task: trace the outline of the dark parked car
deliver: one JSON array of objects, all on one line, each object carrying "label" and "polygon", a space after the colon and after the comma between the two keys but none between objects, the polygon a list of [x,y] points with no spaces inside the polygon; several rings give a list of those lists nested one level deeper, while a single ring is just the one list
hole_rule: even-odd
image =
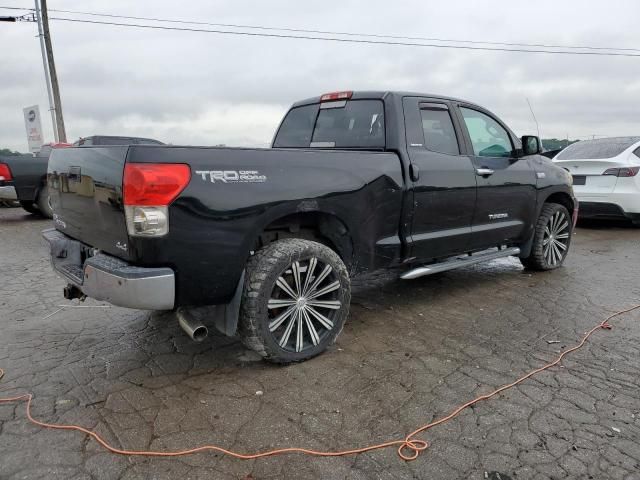
[{"label": "dark parked car", "polygon": [[118,136],[102,136],[97,135],[81,138],[72,144],[75,146],[83,146],[128,145],[148,144],[153,145],[164,145],[164,143],[154,139],[138,137]]},{"label": "dark parked car", "polygon": [[545,271],[560,267],[568,252],[578,207],[572,191],[570,175],[540,154],[540,140],[532,136],[517,138],[506,125],[486,109],[462,100],[421,94],[393,92],[337,92],[295,103],[274,135],[273,149],[219,148],[144,145],[74,148],[55,151],[48,166],[55,228],[42,233],[50,244],[53,267],[67,280],[66,298],[88,296],[131,308],[176,310],[181,326],[196,340],[206,336],[208,320],[229,336],[238,332],[246,345],[269,360],[283,363],[305,360],[325,350],[338,336],[350,311],[350,276],[375,269],[396,268],[403,280],[507,256],[518,256],[526,268]]},{"label": "dark parked car", "polygon": [[35,156],[30,154],[15,156],[0,157],[0,198],[17,200],[23,209],[30,213],[52,218],[52,211],[49,199],[48,187],[46,183],[46,175],[49,156],[53,149],[67,147],[71,144],[45,144]]},{"label": "dark parked car", "polygon": [[[52,149],[71,147],[68,143],[44,144],[36,155],[25,155],[0,158],[0,171],[5,170],[5,180],[0,179],[0,200],[18,200],[23,209],[33,214],[38,214],[51,219],[53,214],[49,200],[49,194],[46,180],[47,166]],[[83,145],[136,145],[145,144],[162,145],[163,143],[156,140],[137,137],[113,136],[91,136],[93,137],[82,138],[73,144],[74,146]]]}]

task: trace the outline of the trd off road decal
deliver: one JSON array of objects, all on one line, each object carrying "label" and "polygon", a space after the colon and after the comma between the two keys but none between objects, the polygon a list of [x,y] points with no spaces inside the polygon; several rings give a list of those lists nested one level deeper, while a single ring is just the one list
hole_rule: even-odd
[{"label": "trd off road decal", "polygon": [[260,172],[256,170],[244,170],[240,171],[234,170],[214,170],[210,171],[196,171],[195,173],[201,176],[203,181],[209,181],[212,183],[261,183],[266,182],[268,176],[260,174]]}]

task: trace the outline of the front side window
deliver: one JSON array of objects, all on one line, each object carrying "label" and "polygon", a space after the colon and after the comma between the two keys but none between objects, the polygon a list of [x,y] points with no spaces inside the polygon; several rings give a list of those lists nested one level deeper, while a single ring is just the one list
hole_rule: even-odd
[{"label": "front side window", "polygon": [[481,112],[472,109],[460,107],[471,141],[475,155],[482,157],[511,157],[513,148],[509,134],[498,122],[489,116]]},{"label": "front side window", "polygon": [[310,105],[293,108],[286,116],[278,132],[273,147],[290,148],[366,148],[377,149],[385,147],[384,103],[379,100],[351,100],[344,102],[340,102]]},{"label": "front side window", "polygon": [[431,151],[453,155],[459,155],[459,150],[456,133],[448,110],[440,108],[421,108],[420,112],[421,114],[422,126],[424,134],[425,147]]}]

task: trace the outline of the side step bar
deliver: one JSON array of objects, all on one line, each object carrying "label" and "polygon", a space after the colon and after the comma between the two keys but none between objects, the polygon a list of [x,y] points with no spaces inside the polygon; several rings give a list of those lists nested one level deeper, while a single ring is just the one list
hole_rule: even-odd
[{"label": "side step bar", "polygon": [[406,272],[400,276],[401,279],[408,280],[414,279],[423,276],[441,272],[482,262],[520,254],[520,248],[516,247],[512,247],[495,251],[491,251],[487,253],[480,253],[463,257],[459,256],[439,263],[430,264],[425,266],[420,266]]}]

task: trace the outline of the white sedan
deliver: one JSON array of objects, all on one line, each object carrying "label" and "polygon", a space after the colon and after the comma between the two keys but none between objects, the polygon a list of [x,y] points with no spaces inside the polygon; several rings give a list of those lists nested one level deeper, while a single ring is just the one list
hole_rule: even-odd
[{"label": "white sedan", "polygon": [[599,218],[606,219],[627,218],[640,227],[640,137],[616,137],[582,141],[572,144],[558,154],[552,161],[570,172],[573,178],[573,186],[575,194],[579,201],[579,218]]}]

